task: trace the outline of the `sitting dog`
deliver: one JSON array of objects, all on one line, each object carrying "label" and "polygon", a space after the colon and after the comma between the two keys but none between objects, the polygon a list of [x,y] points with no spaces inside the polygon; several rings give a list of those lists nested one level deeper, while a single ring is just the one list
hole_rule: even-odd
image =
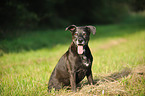
[{"label": "sitting dog", "polygon": [[91,54],[90,50],[88,46],[89,39],[90,33],[96,34],[96,28],[93,26],[84,26],[78,27],[74,25],[73,25],[66,27],[66,30],[69,30],[72,34],[72,42],[68,50],[60,59],[53,71],[50,77],[50,79],[48,85],[48,90],[51,90],[51,88],[54,88],[58,90],[65,86],[71,85],[71,89],[72,91],[76,91],[76,86],[79,82],[83,80],[86,75],[89,83],[89,84],[93,84],[93,80],[91,68],[92,64],[93,58]]}]

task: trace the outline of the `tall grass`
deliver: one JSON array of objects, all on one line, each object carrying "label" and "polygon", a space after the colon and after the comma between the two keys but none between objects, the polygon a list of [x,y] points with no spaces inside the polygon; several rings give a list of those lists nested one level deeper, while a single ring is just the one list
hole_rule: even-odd
[{"label": "tall grass", "polygon": [[[17,96],[25,95],[34,96],[41,95],[39,96],[48,95],[70,95],[83,96],[84,94],[89,95],[113,94],[116,95],[145,95],[145,76],[142,72],[140,73],[144,75],[126,75],[126,77],[121,76],[121,78],[115,78],[115,82],[107,83],[109,82],[104,82],[105,78],[114,73],[119,72],[125,68],[129,68],[133,70],[140,65],[143,69],[145,65],[145,20],[144,16],[139,15],[127,20],[120,24],[114,25],[109,25],[97,26],[97,32],[95,36],[91,35],[91,39],[89,43],[90,48],[92,52],[94,59],[92,68],[93,72],[93,76],[96,84],[92,86],[85,85],[87,81],[83,80],[81,84],[82,88],[78,89],[78,93],[74,93],[68,90],[63,89],[58,92],[57,91],[53,91],[50,93],[47,92],[47,84],[52,71],[61,56],[65,53],[69,46],[71,42],[71,33],[63,30],[49,30],[37,31],[30,33],[25,34],[15,38],[3,40],[0,41],[0,95],[3,96],[11,95],[14,96],[19,95]],[[110,91],[109,87],[115,90]],[[115,91],[117,90],[124,90],[125,91]],[[122,88],[123,89],[118,89],[118,87]],[[116,84],[113,87],[112,84]]]}]

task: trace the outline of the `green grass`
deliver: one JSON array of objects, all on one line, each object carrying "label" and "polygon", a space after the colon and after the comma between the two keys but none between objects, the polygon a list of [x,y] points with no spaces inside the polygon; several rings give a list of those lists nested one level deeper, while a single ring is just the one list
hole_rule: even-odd
[{"label": "green grass", "polygon": [[[88,95],[101,95],[104,89],[104,95],[128,95],[132,96],[134,95],[141,96],[145,95],[145,74],[144,70],[145,62],[145,15],[135,15],[120,24],[114,25],[115,24],[109,25],[97,26],[97,32],[95,36],[91,35],[91,39],[89,43],[90,48],[92,52],[94,59],[92,68],[94,80],[99,83],[92,86],[86,85],[86,77],[81,84],[82,88],[77,90],[79,92],[74,93],[69,90],[63,89],[58,92],[57,91],[53,91],[50,93],[47,92],[47,84],[52,71],[61,56],[65,53],[69,46],[71,42],[71,32],[66,32],[62,29],[58,30],[40,30],[29,33],[23,34],[17,37],[9,39],[1,40],[0,43],[0,95],[3,96],[19,96],[23,95],[34,96],[41,95],[39,96],[48,95],[70,95],[83,96],[84,94]],[[127,71],[126,67],[133,71],[126,75],[122,75]],[[113,82],[108,79],[106,80],[107,77],[115,78],[115,81]],[[143,70],[139,69],[140,73],[136,72],[137,68],[144,68]],[[121,78],[112,76],[120,76]],[[125,71],[120,71],[125,69]],[[115,74],[117,75],[110,75]]]}]

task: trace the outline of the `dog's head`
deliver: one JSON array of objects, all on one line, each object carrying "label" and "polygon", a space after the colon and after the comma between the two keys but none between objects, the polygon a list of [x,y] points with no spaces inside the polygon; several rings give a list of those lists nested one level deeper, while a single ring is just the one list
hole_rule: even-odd
[{"label": "dog's head", "polygon": [[83,46],[88,44],[89,40],[90,33],[93,33],[93,36],[96,32],[96,28],[93,26],[84,26],[78,27],[74,25],[71,25],[67,27],[66,30],[69,30],[72,34],[72,39],[75,45],[77,46],[78,54],[83,54]]}]

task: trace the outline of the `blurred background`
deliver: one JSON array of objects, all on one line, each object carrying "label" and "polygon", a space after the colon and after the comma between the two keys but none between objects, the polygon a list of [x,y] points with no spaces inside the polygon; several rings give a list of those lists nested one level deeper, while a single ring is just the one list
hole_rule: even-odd
[{"label": "blurred background", "polygon": [[70,24],[82,25],[86,25],[103,24],[118,23],[126,17],[132,12],[137,12],[145,10],[145,0],[82,0],[40,0],[42,1],[36,0],[0,0],[0,28],[1,34],[8,30],[17,29],[25,29],[46,28],[60,28],[68,26]]}]

